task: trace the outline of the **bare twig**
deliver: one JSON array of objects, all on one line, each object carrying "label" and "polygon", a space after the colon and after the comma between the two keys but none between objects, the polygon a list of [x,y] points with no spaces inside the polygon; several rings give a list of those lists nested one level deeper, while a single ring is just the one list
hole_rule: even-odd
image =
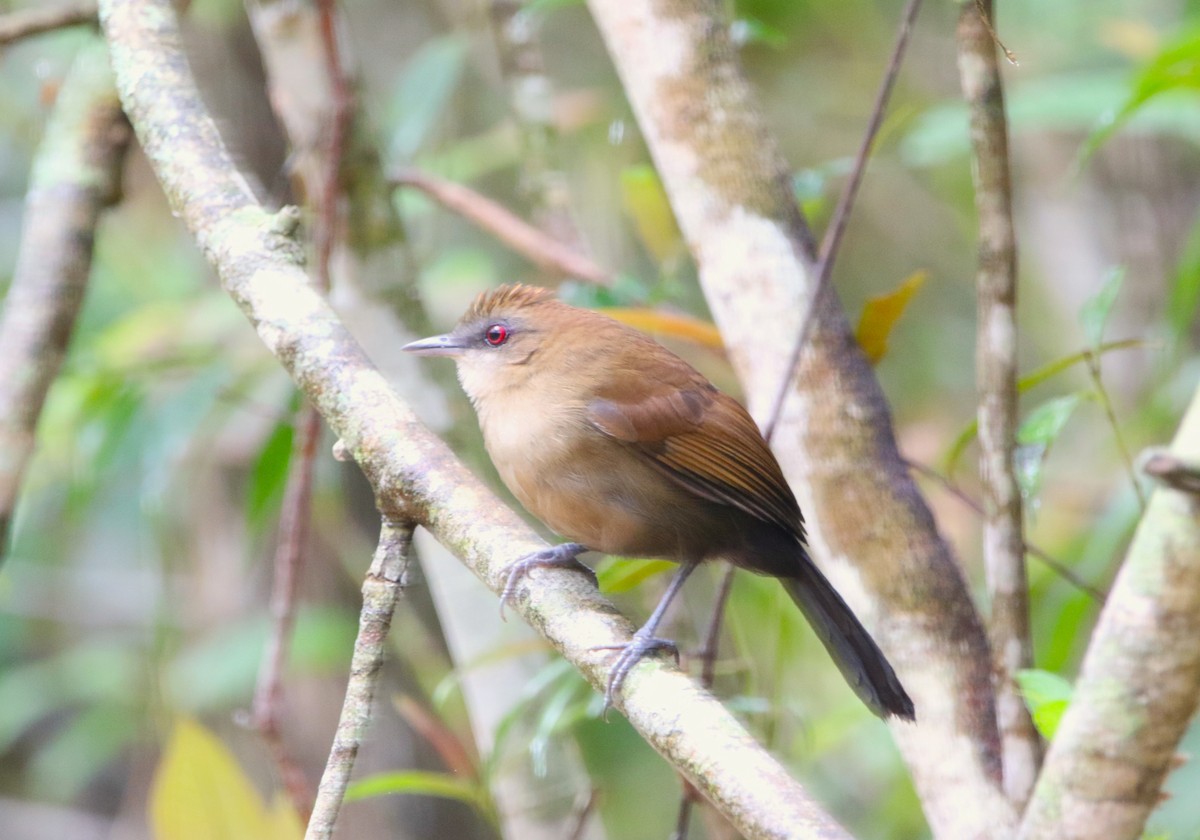
[{"label": "bare twig", "polygon": [[1099,401],[1113,435],[1124,470],[1138,502],[1140,511],[1144,514],[1147,506],[1148,500],[1137,474],[1133,458],[1116,415],[1116,411],[1107,388],[1104,384],[1101,365],[1101,355],[1095,347],[1084,353],[1087,371],[1092,381]]},{"label": "bare twig", "polygon": [[816,286],[811,298],[811,304],[793,346],[784,377],[772,402],[764,429],[764,437],[770,443],[778,423],[784,402],[810,334],[817,305],[830,281],[833,266],[860,186],[902,62],[916,17],[921,5],[921,0],[908,0],[887,67],[849,177],[840,195],[831,219],[830,225],[822,239],[816,263]]},{"label": "bare twig", "polygon": [[991,605],[990,633],[997,695],[997,715],[1001,736],[1005,793],[1019,809],[1024,807],[1042,760],[1042,744],[1016,682],[1016,672],[1032,667],[1032,643],[1029,621],[1028,588],[1023,548],[1022,503],[1013,460],[1018,418],[1017,329],[1016,318],[1017,249],[1012,214],[1007,125],[999,63],[987,18],[991,18],[991,0],[968,0],[962,4],[958,30],[960,80],[971,114],[971,135],[975,160],[976,205],[979,217],[979,263],[977,271],[977,345],[976,354],[980,464],[985,509],[983,554]]},{"label": "bare twig", "polygon": [[48,390],[60,370],[90,271],[95,227],[101,210],[117,199],[124,156],[131,134],[121,113],[103,45],[95,42],[82,49],[63,85],[36,160],[26,203],[18,259],[0,321],[0,559],[7,549],[7,532],[24,472],[34,449],[36,427]]},{"label": "bare twig", "polygon": [[299,413],[289,475],[282,506],[278,541],[273,564],[273,587],[271,597],[272,631],[264,652],[252,708],[252,722],[266,743],[276,763],[283,785],[302,820],[307,822],[313,799],[311,787],[286,745],[281,729],[282,683],[294,625],[299,575],[307,542],[312,480],[316,453],[321,434],[320,414],[307,404]]},{"label": "bare twig", "polygon": [[1200,496],[1200,462],[1183,460],[1162,449],[1150,449],[1139,458],[1141,470],[1148,476],[1163,485],[1184,493]]},{"label": "bare twig", "polygon": [[373,698],[384,655],[386,639],[396,604],[405,586],[413,528],[413,524],[394,522],[385,515],[374,558],[363,584],[363,604],[358,635],[352,656],[350,678],[329,759],[322,777],[306,833],[305,840],[324,840],[331,837],[360,745],[371,720]]},{"label": "bare twig", "polygon": [[315,233],[315,263],[318,287],[328,291],[331,283],[330,263],[338,228],[341,174],[353,112],[353,100],[348,80],[339,55],[337,19],[333,0],[318,0],[317,5],[324,59],[330,86],[332,111],[324,163],[324,177],[319,189],[317,207],[319,221]]},{"label": "bare twig", "polygon": [[556,239],[524,221],[496,202],[466,187],[414,169],[404,169],[390,176],[392,183],[416,188],[494,237],[508,247],[548,272],[580,279],[608,287],[613,282],[611,274],[589,259]]},{"label": "bare twig", "polygon": [[0,16],[0,46],[10,44],[25,38],[67,27],[85,24],[95,25],[97,21],[97,6],[95,0],[82,0],[84,1],[46,8],[31,8],[13,12]]},{"label": "bare twig", "polygon": [[[1024,552],[1037,558],[1062,578],[1101,604],[1107,599],[1107,592],[1085,581],[1066,565],[1035,544],[1025,541],[1023,544]],[[928,466],[906,459],[906,464],[913,470],[937,482],[952,496],[957,499],[981,517],[985,515],[984,507],[969,495],[950,478]]]},{"label": "bare twig", "polygon": [[[293,759],[284,740],[280,722],[283,689],[282,676],[286,665],[294,623],[299,574],[303,564],[310,514],[311,487],[317,448],[321,435],[321,417],[315,408],[306,403],[297,414],[295,444],[281,514],[279,543],[275,555],[271,609],[273,621],[271,637],[265,650],[253,706],[253,722],[268,746],[297,813],[307,823],[312,805],[312,793],[301,769]],[[338,229],[341,167],[352,109],[348,86],[338,55],[334,15],[329,0],[318,3],[318,16],[333,107],[321,182],[304,191],[314,204],[314,286],[327,293],[331,285],[330,261]]]}]

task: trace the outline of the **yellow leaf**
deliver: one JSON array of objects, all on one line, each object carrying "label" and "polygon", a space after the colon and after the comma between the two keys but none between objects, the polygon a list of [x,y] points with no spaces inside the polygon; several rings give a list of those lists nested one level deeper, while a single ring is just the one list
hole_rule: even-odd
[{"label": "yellow leaf", "polygon": [[153,836],[157,840],[295,840],[303,836],[297,818],[287,822],[280,816],[278,804],[270,816],[261,797],[225,746],[208,730],[191,718],[180,718],[176,723],[165,748],[154,778],[148,807]]},{"label": "yellow leaf", "polygon": [[1098,37],[1099,42],[1112,48],[1126,57],[1140,62],[1150,60],[1161,48],[1161,38],[1158,32],[1149,24],[1144,21],[1128,18],[1110,18],[1100,22]]},{"label": "yellow leaf", "polygon": [[682,252],[683,242],[674,214],[656,171],[650,165],[639,165],[623,169],[620,178],[624,208],[633,221],[640,238],[647,249],[661,265],[675,258]]},{"label": "yellow leaf", "polygon": [[724,348],[719,331],[712,324],[687,315],[661,312],[650,309],[626,308],[609,308],[601,310],[604,314],[627,325],[645,332],[683,340],[718,350]]},{"label": "yellow leaf", "polygon": [[909,276],[893,291],[884,295],[870,298],[864,307],[856,333],[857,340],[872,364],[877,364],[886,354],[890,334],[912,298],[926,280],[928,272],[918,271]]},{"label": "yellow leaf", "polygon": [[305,828],[290,800],[281,793],[277,792],[273,798],[270,810],[266,817],[269,832],[268,836],[269,840],[300,840],[305,832]]}]

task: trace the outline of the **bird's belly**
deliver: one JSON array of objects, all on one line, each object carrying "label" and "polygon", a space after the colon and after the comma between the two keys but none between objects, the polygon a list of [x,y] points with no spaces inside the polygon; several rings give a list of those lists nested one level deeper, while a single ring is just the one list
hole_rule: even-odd
[{"label": "bird's belly", "polygon": [[681,560],[695,553],[691,545],[709,523],[695,523],[694,502],[682,499],[682,492],[666,482],[662,476],[637,461],[610,457],[588,459],[593,468],[586,472],[566,469],[549,462],[540,469],[509,469],[501,471],[502,478],[523,505],[559,535],[605,553],[634,557],[658,557]]}]

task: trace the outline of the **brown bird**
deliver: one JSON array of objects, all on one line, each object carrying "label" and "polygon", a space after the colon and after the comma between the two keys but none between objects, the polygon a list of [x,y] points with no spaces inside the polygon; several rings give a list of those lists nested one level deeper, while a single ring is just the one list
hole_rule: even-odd
[{"label": "brown bird", "polygon": [[630,670],[647,652],[676,646],[654,634],[669,604],[699,562],[721,558],[753,572],[777,577],[810,622],[851,687],[875,714],[914,720],[914,706],[882,652],[809,556],[802,514],[778,464],[747,411],[679,357],[641,333],[596,312],[565,305],[545,289],[510,284],[479,296],[451,333],[407,344],[407,352],[455,357],[459,379],[476,410],[487,450],[504,482],[521,503],[551,529],[572,541],[519,560],[512,566],[503,598],[508,598],[520,577],[536,566],[578,566],[577,556],[589,550],[640,558],[664,558],[682,564],[659,604],[621,653],[611,671],[605,698],[609,704]]}]

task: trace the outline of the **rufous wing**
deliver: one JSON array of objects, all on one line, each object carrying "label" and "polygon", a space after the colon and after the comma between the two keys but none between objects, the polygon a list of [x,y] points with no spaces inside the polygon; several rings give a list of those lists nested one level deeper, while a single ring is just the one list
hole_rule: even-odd
[{"label": "rufous wing", "polygon": [[662,473],[697,495],[718,503],[730,505],[761,520],[773,523],[803,540],[803,522],[799,507],[778,465],[750,415],[736,401],[702,381],[679,387],[667,386],[639,388],[640,393],[597,397],[588,403],[586,411],[589,422],[601,432],[634,448]]}]

